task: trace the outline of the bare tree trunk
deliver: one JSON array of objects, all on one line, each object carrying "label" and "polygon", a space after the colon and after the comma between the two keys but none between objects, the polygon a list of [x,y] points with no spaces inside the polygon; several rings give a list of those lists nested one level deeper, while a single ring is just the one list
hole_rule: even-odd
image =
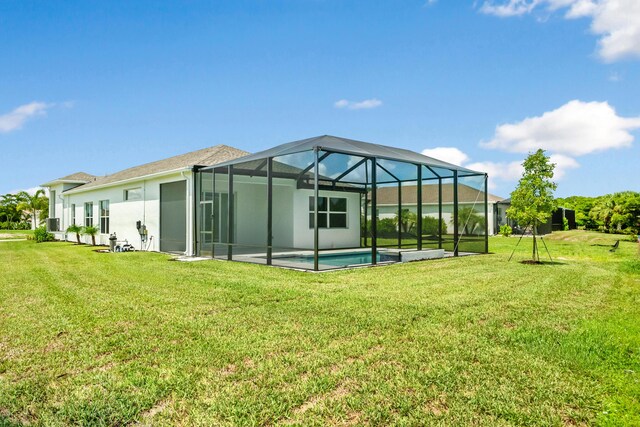
[{"label": "bare tree trunk", "polygon": [[94,235],[91,236],[92,240],[92,245],[95,246],[96,246],[95,237]]},{"label": "bare tree trunk", "polygon": [[81,244],[80,239],[80,234],[78,233],[76,233],[77,243],[79,245]]},{"label": "bare tree trunk", "polygon": [[533,246],[532,259],[534,262],[538,261],[539,263],[539,254],[536,236],[537,230],[537,226],[533,224],[532,228],[533,240]]}]

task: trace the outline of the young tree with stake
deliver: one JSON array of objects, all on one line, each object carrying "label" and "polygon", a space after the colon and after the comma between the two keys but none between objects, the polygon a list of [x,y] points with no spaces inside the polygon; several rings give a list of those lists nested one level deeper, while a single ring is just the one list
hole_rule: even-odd
[{"label": "young tree with stake", "polygon": [[530,153],[523,163],[524,171],[516,189],[511,194],[511,206],[507,211],[507,216],[516,221],[520,226],[531,227],[533,239],[532,261],[539,262],[540,258],[536,239],[537,227],[547,221],[557,207],[553,194],[558,185],[552,181],[555,166],[545,154],[544,150],[539,149],[534,153]]}]

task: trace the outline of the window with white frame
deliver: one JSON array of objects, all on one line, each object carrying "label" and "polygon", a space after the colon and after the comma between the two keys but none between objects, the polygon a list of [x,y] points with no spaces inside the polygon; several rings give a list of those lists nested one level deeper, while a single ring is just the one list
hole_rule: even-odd
[{"label": "window with white frame", "polygon": [[70,221],[71,225],[75,225],[76,223],[76,206],[75,204],[71,204],[70,212],[71,214]]},{"label": "window with white frame", "polygon": [[[342,197],[318,197],[318,228],[347,228],[347,199]],[[314,196],[309,196],[309,228],[314,228]]]},{"label": "window with white frame", "polygon": [[136,188],[124,189],[124,197],[123,197],[125,201],[130,201],[141,200],[142,198],[142,190],[141,186]]},{"label": "window with white frame", "polygon": [[88,227],[93,225],[93,202],[88,202],[84,204],[84,225]]},{"label": "window with white frame", "polygon": [[99,202],[100,224],[100,234],[109,234],[109,200],[103,200]]},{"label": "window with white frame", "polygon": [[50,190],[49,195],[49,217],[51,218],[55,218],[56,216],[55,210],[56,198],[56,191],[54,190]]}]

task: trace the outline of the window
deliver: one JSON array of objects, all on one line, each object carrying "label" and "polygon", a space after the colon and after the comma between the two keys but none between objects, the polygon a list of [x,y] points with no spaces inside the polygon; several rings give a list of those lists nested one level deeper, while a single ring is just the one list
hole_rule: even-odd
[{"label": "window", "polygon": [[100,210],[100,233],[105,234],[109,234],[109,200],[103,200],[99,202]]},{"label": "window", "polygon": [[124,200],[127,201],[141,200],[142,198],[142,190],[141,186],[136,188],[126,189],[124,191]]},{"label": "window", "polygon": [[56,195],[56,191],[52,190],[51,189],[49,196],[49,217],[51,218],[55,218],[55,211]]},{"label": "window", "polygon": [[84,225],[87,226],[93,226],[93,202],[89,202],[84,204],[85,212],[85,216]]},{"label": "window", "polygon": [[[318,202],[318,228],[347,228],[347,199],[339,197],[319,197]],[[314,228],[314,196],[309,196],[309,228]]]},{"label": "window", "polygon": [[76,214],[75,209],[76,211],[76,206],[75,204],[71,204],[71,224],[74,225],[76,224]]}]

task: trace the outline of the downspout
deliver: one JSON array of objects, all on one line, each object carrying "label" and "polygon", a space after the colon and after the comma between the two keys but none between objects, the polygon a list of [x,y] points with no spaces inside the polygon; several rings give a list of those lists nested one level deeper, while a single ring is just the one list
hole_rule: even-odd
[{"label": "downspout", "polygon": [[[187,198],[191,200],[192,200],[193,194],[192,187],[188,185],[186,185],[187,191]],[[188,182],[189,180],[185,173],[185,171],[181,171],[181,175],[184,180]],[[185,249],[184,255],[187,256],[189,255],[189,252],[186,246]],[[191,227],[192,232],[193,230],[193,226],[194,224],[192,222]],[[186,206],[188,207],[189,205],[187,202]],[[192,248],[193,246],[193,238],[192,240]],[[188,216],[188,212],[184,213],[187,214],[187,218]],[[189,231],[187,231],[187,234],[189,234]],[[193,172],[193,168],[192,171]]]}]

